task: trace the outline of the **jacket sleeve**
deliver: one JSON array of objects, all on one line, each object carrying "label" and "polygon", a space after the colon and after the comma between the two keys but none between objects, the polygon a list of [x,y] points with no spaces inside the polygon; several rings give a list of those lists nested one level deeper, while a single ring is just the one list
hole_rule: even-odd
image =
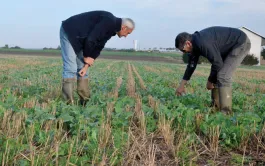
[{"label": "jacket sleeve", "polygon": [[211,70],[210,74],[208,78],[208,81],[212,83],[216,83],[217,81],[217,74],[219,71],[223,66],[223,60],[220,53],[219,49],[217,48],[215,44],[203,44],[201,48],[201,54],[206,57],[211,62],[212,66],[211,65]]},{"label": "jacket sleeve", "polygon": [[188,63],[188,65],[187,65],[185,73],[183,77],[183,80],[188,80],[186,81],[190,80],[190,76],[191,77],[193,73],[196,68],[199,58],[199,55],[196,55],[194,56],[190,54],[191,55],[187,55],[189,56]]},{"label": "jacket sleeve", "polygon": [[96,59],[99,55],[101,51],[104,47],[106,42],[107,42],[106,37],[107,34],[114,31],[114,24],[115,24],[111,18],[105,17],[107,18],[104,18],[94,26],[94,28],[90,33],[87,38],[85,42],[83,53],[83,56],[86,57],[90,57],[94,59]]}]

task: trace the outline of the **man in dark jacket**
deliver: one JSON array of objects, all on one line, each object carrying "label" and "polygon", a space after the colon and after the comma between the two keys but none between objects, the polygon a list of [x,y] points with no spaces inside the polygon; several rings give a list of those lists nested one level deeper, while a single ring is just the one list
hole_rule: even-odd
[{"label": "man in dark jacket", "polygon": [[60,36],[61,50],[63,61],[63,71],[62,92],[63,96],[68,103],[74,103],[73,91],[74,93],[74,84],[77,78],[77,92],[80,98],[80,103],[84,106],[89,97],[88,80],[88,68],[93,65],[95,59],[99,56],[101,51],[104,47],[106,42],[113,36],[117,35],[120,37],[125,37],[133,31],[135,27],[134,21],[128,18],[121,18],[115,17],[112,13],[104,11],[92,11],[73,16],[62,22],[62,25],[60,29]]},{"label": "man in dark jacket", "polygon": [[176,38],[175,42],[175,46],[184,53],[188,53],[189,60],[183,79],[180,84],[176,91],[176,95],[182,95],[183,92],[185,92],[185,86],[188,80],[189,80],[195,69],[199,59],[200,54],[201,55],[208,59],[212,65],[210,74],[208,78],[208,81],[206,86],[208,90],[212,90],[212,98],[215,102],[216,105],[220,108],[222,112],[228,113],[232,111],[232,91],[231,87],[232,81],[232,76],[236,69],[241,63],[249,51],[251,46],[250,40],[244,32],[238,29],[226,27],[210,27],[201,31],[191,34],[184,32],[179,34]]}]

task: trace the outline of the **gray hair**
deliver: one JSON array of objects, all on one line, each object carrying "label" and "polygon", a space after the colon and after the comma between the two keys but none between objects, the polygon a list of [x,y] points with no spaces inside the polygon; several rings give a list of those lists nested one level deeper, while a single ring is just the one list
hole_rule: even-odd
[{"label": "gray hair", "polygon": [[122,18],[122,25],[124,25],[131,29],[135,29],[135,23],[132,19],[128,18]]}]

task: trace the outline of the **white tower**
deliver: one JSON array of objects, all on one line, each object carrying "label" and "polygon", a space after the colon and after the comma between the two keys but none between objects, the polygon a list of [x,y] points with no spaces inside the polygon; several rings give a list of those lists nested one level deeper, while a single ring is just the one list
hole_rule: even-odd
[{"label": "white tower", "polygon": [[134,50],[137,51],[138,50],[138,46],[137,48],[138,44],[138,41],[137,40],[133,40],[134,44]]}]

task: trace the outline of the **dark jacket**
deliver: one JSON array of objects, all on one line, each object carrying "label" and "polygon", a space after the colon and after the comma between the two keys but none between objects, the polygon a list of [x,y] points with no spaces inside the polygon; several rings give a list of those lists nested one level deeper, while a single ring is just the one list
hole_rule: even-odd
[{"label": "dark jacket", "polygon": [[201,55],[208,59],[211,64],[212,64],[211,68],[211,72],[208,80],[213,83],[216,83],[217,79],[217,75],[218,71],[222,68],[224,61],[229,53],[234,49],[241,45],[246,41],[247,37],[245,33],[239,29],[226,27],[210,27],[198,32],[196,31],[192,36],[192,41],[193,50],[191,54],[189,54],[189,60],[183,79],[188,81],[196,68],[200,55]]},{"label": "dark jacket", "polygon": [[76,54],[80,53],[80,51],[84,51],[83,52],[84,57],[90,57],[96,59],[99,55],[101,51],[104,47],[106,43],[111,37],[116,35],[116,32],[120,31],[122,22],[121,18],[118,18],[109,12],[103,11],[91,11],[93,12],[88,12],[80,14],[73,16],[62,22],[62,26]]}]

